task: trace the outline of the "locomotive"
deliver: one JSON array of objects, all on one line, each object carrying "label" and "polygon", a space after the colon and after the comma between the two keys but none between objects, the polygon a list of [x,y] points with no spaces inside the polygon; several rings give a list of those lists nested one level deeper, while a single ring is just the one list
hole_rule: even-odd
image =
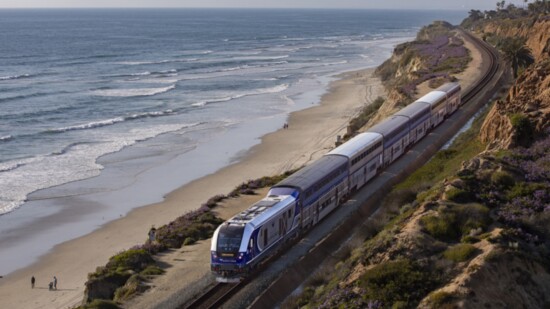
[{"label": "locomotive", "polygon": [[349,196],[359,189],[402,155],[412,146],[459,108],[461,101],[460,92],[462,87],[457,83],[447,83],[432,91],[370,128],[365,132],[359,134],[270,188],[266,197],[251,206],[220,225],[214,233],[211,244],[211,268],[219,282],[237,282],[249,274],[256,266],[274,253],[282,244],[306,231],[327,216]]}]

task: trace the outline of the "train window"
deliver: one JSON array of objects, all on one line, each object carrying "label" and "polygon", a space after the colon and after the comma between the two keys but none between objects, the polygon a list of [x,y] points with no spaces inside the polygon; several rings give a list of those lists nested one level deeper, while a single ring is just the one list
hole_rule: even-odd
[{"label": "train window", "polygon": [[288,216],[290,219],[291,215],[291,209],[289,209],[288,212]]},{"label": "train window", "polygon": [[234,252],[232,253],[238,252],[244,231],[244,226],[223,225],[220,229],[218,236],[217,245],[217,251],[220,252]]}]

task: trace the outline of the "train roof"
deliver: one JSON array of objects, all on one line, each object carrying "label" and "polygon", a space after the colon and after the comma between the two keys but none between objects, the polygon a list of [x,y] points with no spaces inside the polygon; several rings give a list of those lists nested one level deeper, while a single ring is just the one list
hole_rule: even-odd
[{"label": "train roof", "polygon": [[290,187],[299,189],[303,191],[312,186],[328,174],[337,169],[343,165],[347,166],[348,158],[336,155],[329,156],[323,156],[309,165],[301,169],[272,187]]},{"label": "train roof", "polygon": [[376,125],[368,129],[367,131],[381,134],[384,136],[388,135],[404,124],[407,124],[409,120],[407,117],[399,115],[392,115]]},{"label": "train roof", "polygon": [[270,196],[266,197],[252,205],[251,207],[241,212],[233,217],[226,222],[229,224],[240,225],[244,225],[248,223],[252,224],[254,226],[259,224],[266,220],[264,218],[270,218],[273,214],[278,212],[278,211],[294,201],[295,201],[295,197],[288,195],[282,196]]},{"label": "train roof", "polygon": [[452,82],[454,83],[447,83],[441,86],[436,89],[438,91],[442,91],[448,94],[452,94],[461,90],[460,84],[456,82]]},{"label": "train roof", "polygon": [[378,133],[370,132],[366,132],[357,135],[348,141],[329,152],[324,156],[331,155],[341,155],[350,158],[356,154],[364,150],[368,146],[382,140],[382,135]]},{"label": "train roof", "polygon": [[394,114],[395,115],[405,116],[408,117],[412,118],[416,116],[426,112],[426,111],[430,112],[430,104],[425,102],[420,102],[416,101],[408,105],[399,111]]},{"label": "train roof", "polygon": [[414,102],[424,102],[429,104],[433,104],[439,102],[441,99],[446,98],[446,92],[435,90],[434,90],[423,96]]}]

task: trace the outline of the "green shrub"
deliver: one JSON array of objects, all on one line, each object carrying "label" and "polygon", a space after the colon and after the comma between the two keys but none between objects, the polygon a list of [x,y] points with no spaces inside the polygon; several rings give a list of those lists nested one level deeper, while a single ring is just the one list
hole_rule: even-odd
[{"label": "green shrub", "polygon": [[491,175],[491,182],[495,185],[504,189],[510,188],[511,187],[515,184],[515,180],[510,173],[509,173],[505,171],[497,171]]},{"label": "green shrub", "polygon": [[358,279],[358,286],[364,289],[363,299],[368,300],[378,300],[389,307],[395,305],[399,308],[403,301],[410,307],[415,306],[438,282],[438,276],[434,276],[433,271],[425,270],[415,263],[407,259],[400,259],[379,264],[368,270]]},{"label": "green shrub", "polygon": [[141,270],[140,275],[145,276],[153,276],[160,275],[165,273],[165,271],[159,267],[155,265],[151,265],[147,267],[142,271]]},{"label": "green shrub", "polygon": [[186,237],[183,243],[184,247],[186,245],[191,245],[197,242],[196,241],[195,239],[191,237],[187,237],[187,239]]},{"label": "green shrub", "polygon": [[459,224],[461,227],[460,229],[463,235],[468,235],[472,229],[476,229],[487,230],[488,225],[492,222],[489,213],[490,212],[489,208],[481,204],[475,203],[469,203],[471,204],[457,205],[452,207],[451,211],[455,213],[458,218]]},{"label": "green shrub", "polygon": [[458,239],[459,235],[459,231],[456,227],[456,216],[451,213],[445,213],[437,216],[433,215],[424,216],[421,220],[421,222],[428,234],[437,239],[443,241],[454,241]]},{"label": "green shrub", "polygon": [[439,215],[429,215],[422,218],[421,222],[426,232],[436,239],[448,242],[457,241],[461,238],[467,237],[472,229],[480,229],[480,231],[487,230],[489,224],[491,224],[492,220],[489,214],[489,208],[483,205],[474,203],[468,204],[455,204],[448,206],[442,206],[437,210]]},{"label": "green shrub", "polygon": [[120,309],[122,308],[118,306],[116,302],[109,300],[100,299],[96,299],[91,302],[82,306],[82,307],[79,308],[86,309]]},{"label": "green shrub", "polygon": [[144,249],[131,249],[122,252],[110,258],[109,262],[107,263],[106,268],[110,270],[115,270],[118,272],[129,270],[133,270],[138,272],[144,269],[145,267],[154,262],[154,261],[150,253],[149,253]]},{"label": "green shrub", "polygon": [[127,281],[124,285],[116,290],[114,296],[113,300],[117,302],[121,302],[129,299],[134,295],[143,292],[148,288],[142,284],[143,278],[138,274],[133,274]]},{"label": "green shrub", "polygon": [[449,302],[453,298],[452,294],[444,291],[439,291],[437,292],[431,293],[429,297],[429,301],[431,306],[438,308]]},{"label": "green shrub", "polygon": [[461,262],[468,260],[476,254],[477,250],[473,245],[469,244],[465,244],[461,243],[448,248],[447,250],[443,252],[443,256],[448,260],[452,261],[456,263]]},{"label": "green shrub", "polygon": [[509,189],[506,195],[507,200],[512,200],[519,197],[530,196],[532,196],[533,193],[538,190],[542,190],[546,189],[544,185],[543,184],[535,183],[517,182],[513,187]]},{"label": "green shrub", "polygon": [[371,104],[365,105],[359,115],[354,118],[350,120],[348,127],[348,131],[344,137],[344,140],[351,138],[355,132],[356,132],[367,123],[378,110],[382,105],[386,101],[381,97],[377,97]]},{"label": "green shrub", "polygon": [[445,192],[445,194],[448,200],[453,201],[459,203],[465,203],[470,201],[471,199],[471,193],[467,191],[461,189],[455,188],[451,188]]},{"label": "green shrub", "polygon": [[527,116],[522,114],[517,113],[510,115],[510,121],[515,131],[515,142],[519,145],[527,147],[533,142],[534,138],[534,131],[533,126]]},{"label": "green shrub", "polygon": [[296,305],[299,307],[305,306],[305,305],[309,304],[313,296],[315,291],[314,288],[310,287],[306,287],[297,300],[296,298]]}]

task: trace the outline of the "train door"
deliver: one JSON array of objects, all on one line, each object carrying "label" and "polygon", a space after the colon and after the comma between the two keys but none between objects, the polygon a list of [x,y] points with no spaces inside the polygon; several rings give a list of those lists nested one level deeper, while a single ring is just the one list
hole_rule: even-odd
[{"label": "train door", "polygon": [[315,205],[314,214],[314,224],[316,224],[318,222],[319,218],[319,203],[318,201]]}]

